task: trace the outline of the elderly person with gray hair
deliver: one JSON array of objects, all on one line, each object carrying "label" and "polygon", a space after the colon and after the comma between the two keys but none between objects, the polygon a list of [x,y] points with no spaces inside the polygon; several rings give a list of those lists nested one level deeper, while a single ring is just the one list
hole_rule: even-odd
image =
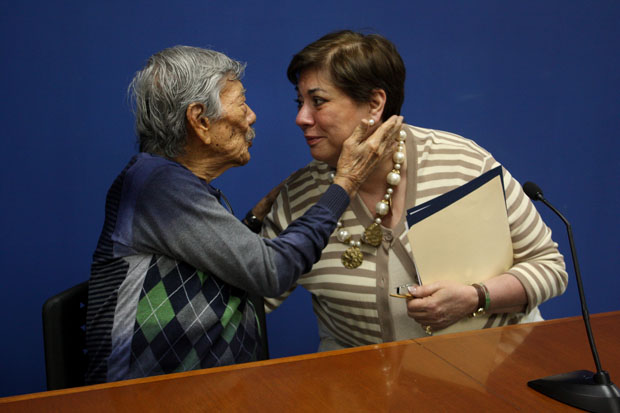
[{"label": "elderly person with gray hair", "polygon": [[[224,365],[254,360],[259,350],[259,331],[254,308],[248,298],[248,293],[274,297],[283,293],[318,260],[341,214],[373,168],[394,151],[403,117],[394,116],[370,135],[369,122],[363,119],[344,146],[333,183],[317,203],[276,238],[268,241],[252,231],[220,204],[221,192],[210,183],[229,168],[247,164],[254,134],[252,126],[257,117],[247,104],[241,79],[244,65],[214,51],[178,45],[155,54],[135,76],[130,87],[135,103],[136,126],[140,149],[114,181],[107,195],[104,224],[93,259],[89,289],[86,337],[89,362],[85,381],[90,384]],[[267,199],[260,214],[266,214],[270,205]]]}]

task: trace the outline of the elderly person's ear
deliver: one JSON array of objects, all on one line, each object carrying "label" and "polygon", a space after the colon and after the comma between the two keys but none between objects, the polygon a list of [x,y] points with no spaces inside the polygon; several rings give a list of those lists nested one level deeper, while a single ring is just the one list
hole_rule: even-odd
[{"label": "elderly person's ear", "polygon": [[386,96],[386,92],[382,89],[374,89],[368,102],[370,106],[370,117],[375,121],[381,120],[383,113],[387,97]]},{"label": "elderly person's ear", "polygon": [[209,144],[211,140],[210,136],[208,132],[210,124],[209,119],[203,115],[205,111],[205,107],[203,103],[194,102],[187,106],[186,115],[188,127],[188,132],[192,133],[206,144]]}]

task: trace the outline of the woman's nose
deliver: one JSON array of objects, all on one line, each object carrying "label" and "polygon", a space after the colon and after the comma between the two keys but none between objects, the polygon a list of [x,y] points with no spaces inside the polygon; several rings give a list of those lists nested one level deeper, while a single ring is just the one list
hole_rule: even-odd
[{"label": "woman's nose", "polygon": [[299,127],[303,129],[314,124],[314,119],[311,111],[306,105],[302,105],[298,111],[296,118],[296,123]]}]

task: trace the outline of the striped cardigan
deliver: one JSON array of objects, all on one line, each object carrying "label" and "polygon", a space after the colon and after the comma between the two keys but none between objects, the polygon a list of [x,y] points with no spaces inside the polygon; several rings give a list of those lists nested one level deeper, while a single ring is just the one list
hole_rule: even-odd
[{"label": "striped cardigan", "polygon": [[[392,229],[383,228],[384,242],[378,249],[362,244],[364,263],[354,270],[344,268],[339,258],[347,246],[339,242],[333,234],[318,263],[297,281],[312,294],[313,308],[319,322],[341,345],[346,347],[392,341],[395,334],[388,303],[389,293],[388,255],[393,253],[414,280],[415,269],[406,233],[404,213],[399,223]],[[403,128],[407,133],[406,151],[408,156],[406,206],[410,208],[425,202],[460,186],[500,164],[489,153],[472,141],[450,133],[407,125]],[[508,271],[523,284],[528,300],[527,312],[536,311],[539,304],[564,292],[568,281],[564,261],[551,237],[551,231],[544,223],[531,202],[523,192],[518,182],[504,168],[503,173],[509,222],[514,254],[514,265]],[[316,202],[329,185],[328,175],[332,168],[324,163],[313,161],[289,177],[263,226],[263,236],[274,237]],[[357,195],[341,218],[345,227],[356,237],[372,222],[372,218]],[[486,326],[493,327],[519,322],[524,314],[494,314]],[[266,304],[268,311],[275,309],[295,287],[278,299],[267,299]]]}]

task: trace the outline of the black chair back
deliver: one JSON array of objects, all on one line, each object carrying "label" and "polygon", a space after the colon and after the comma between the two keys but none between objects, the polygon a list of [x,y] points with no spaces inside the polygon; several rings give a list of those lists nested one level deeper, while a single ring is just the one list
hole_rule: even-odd
[{"label": "black chair back", "polygon": [[50,298],[44,303],[42,311],[47,386],[47,390],[53,390],[80,386],[84,385],[84,378],[87,365],[87,359],[85,345],[85,335],[86,313],[88,293],[88,282],[86,281],[60,293]]}]

